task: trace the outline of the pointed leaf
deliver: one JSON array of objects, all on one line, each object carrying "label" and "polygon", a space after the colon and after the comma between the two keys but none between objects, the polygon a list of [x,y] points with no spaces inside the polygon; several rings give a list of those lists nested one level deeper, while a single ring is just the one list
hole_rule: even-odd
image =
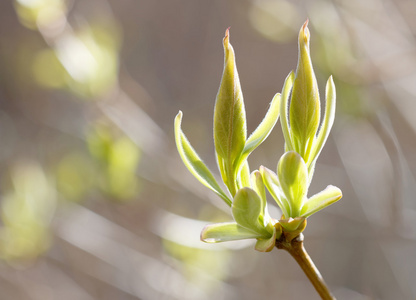
[{"label": "pointed leaf", "polygon": [[318,211],[328,206],[342,198],[342,191],[337,187],[329,185],[326,189],[322,191],[308,199],[302,208],[301,213],[301,217],[308,217]]},{"label": "pointed leaf", "polygon": [[330,132],[334,122],[335,117],[336,101],[336,91],[332,76],[330,76],[327,82],[326,89],[326,102],[325,115],[317,138],[314,144],[313,149],[311,155],[311,159],[313,163],[309,166],[309,173],[311,173],[311,169],[313,168],[312,164],[316,161],[322,149],[325,144]]},{"label": "pointed leaf", "polygon": [[320,117],[320,104],[319,93],[316,78],[313,69],[309,51],[309,42],[310,34],[307,26],[308,22],[307,20],[299,32],[299,51],[298,64],[291,97],[290,108],[290,127],[292,135],[292,141],[296,152],[300,154],[305,161],[309,163],[309,154],[319,125]]},{"label": "pointed leaf", "polygon": [[293,82],[295,77],[295,75],[293,71],[291,71],[285,80],[282,92],[282,95],[280,111],[280,121],[285,141],[285,151],[293,151],[294,149],[293,143],[289,127],[288,115],[289,103],[288,105],[290,93],[293,86]]},{"label": "pointed leaf", "polygon": [[241,188],[237,193],[234,198],[232,206],[232,213],[235,220],[238,224],[246,228],[256,232],[267,238],[271,235],[267,230],[264,225],[260,222],[259,217],[262,212],[262,202],[260,198],[254,190],[250,188]]},{"label": "pointed leaf", "polygon": [[307,193],[309,183],[308,180],[308,171],[305,163],[302,158],[297,152],[289,151],[284,154],[279,161],[277,169],[277,175],[280,185],[282,191],[289,203],[291,208],[291,214],[285,216],[294,218],[299,216],[302,205]]},{"label": "pointed leaf", "polygon": [[241,226],[234,222],[227,222],[223,223],[212,224],[205,226],[201,233],[200,237],[202,241],[209,243],[213,243],[245,239],[258,238],[262,236],[260,234],[245,228]]},{"label": "pointed leaf", "polygon": [[244,148],[246,140],[246,119],[243,98],[238,73],[236,68],[234,51],[229,41],[229,33],[227,29],[223,42],[225,55],[224,69],[220,86],[216,100],[214,115],[214,139],[216,152],[219,158],[223,160],[225,177],[223,177],[224,181],[229,188],[233,196],[235,193],[235,177],[237,172],[234,168],[236,160],[239,158]]},{"label": "pointed leaf", "polygon": [[277,176],[274,172],[263,166],[260,167],[260,172],[262,176],[263,180],[263,181],[269,192],[276,202],[282,211],[283,214],[287,216],[290,215],[291,210],[289,204],[284,196]]},{"label": "pointed leaf", "polygon": [[280,107],[280,103],[281,97],[278,92],[274,97],[266,114],[266,115],[262,121],[252,134],[251,134],[247,140],[242,154],[239,160],[245,160],[250,154],[252,152],[267,138],[271,131],[274,127],[279,117]]},{"label": "pointed leaf", "polygon": [[229,205],[231,206],[232,201],[229,199],[220,187],[214,177],[210,171],[200,158],[191,145],[184,134],[181,129],[182,113],[180,110],[175,119],[175,139],[177,148],[181,158],[185,165],[188,169],[201,183],[215,192],[219,196]]}]

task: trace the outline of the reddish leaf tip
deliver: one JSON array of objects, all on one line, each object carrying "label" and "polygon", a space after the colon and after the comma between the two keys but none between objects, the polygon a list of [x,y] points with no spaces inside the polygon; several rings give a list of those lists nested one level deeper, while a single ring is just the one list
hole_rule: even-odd
[{"label": "reddish leaf tip", "polygon": [[305,44],[308,44],[309,36],[309,31],[308,27],[309,19],[306,19],[306,20],[301,29],[300,33],[300,37],[302,36],[304,40]]},{"label": "reddish leaf tip", "polygon": [[229,40],[229,31],[230,27],[228,27],[225,32],[224,42],[225,40]]},{"label": "reddish leaf tip", "polygon": [[308,25],[309,21],[308,17],[303,25],[303,29],[305,29]]},{"label": "reddish leaf tip", "polygon": [[228,37],[229,35],[229,30],[231,27],[231,26],[227,28],[225,32],[225,36]]}]

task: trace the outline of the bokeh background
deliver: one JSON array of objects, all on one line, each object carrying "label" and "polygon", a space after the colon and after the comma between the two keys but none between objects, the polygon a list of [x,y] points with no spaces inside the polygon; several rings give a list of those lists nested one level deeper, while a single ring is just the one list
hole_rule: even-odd
[{"label": "bokeh background", "polygon": [[[179,299],[318,299],[314,289],[289,254],[276,250],[268,254],[254,251],[254,241],[208,245],[199,241],[199,232],[206,223],[231,220],[228,207],[189,174],[177,154],[173,137],[173,119],[180,108],[184,114],[183,128],[194,147],[217,175],[212,134],[212,114],[223,66],[222,38],[229,25],[245,100],[249,133],[261,121],[274,94],[280,91],[287,73],[296,68],[298,31],[306,18],[310,20],[312,58],[322,95],[326,80],[332,73],[337,89],[337,115],[332,133],[318,161],[310,195],[331,184],[341,187],[344,196],[341,201],[310,218],[305,233],[307,250],[338,299],[416,299],[416,1],[410,0],[229,0],[194,1],[178,0],[2,0],[0,7],[0,300]],[[264,165],[274,169],[283,151],[283,139],[279,124],[269,138],[250,158],[252,168]],[[274,218],[280,217],[278,208],[271,208]]]}]

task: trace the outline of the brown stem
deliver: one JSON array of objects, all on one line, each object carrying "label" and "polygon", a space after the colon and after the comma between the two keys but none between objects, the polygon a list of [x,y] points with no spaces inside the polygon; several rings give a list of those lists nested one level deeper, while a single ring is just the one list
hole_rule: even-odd
[{"label": "brown stem", "polygon": [[331,293],[323,278],[310,257],[307,253],[303,245],[303,233],[294,238],[289,240],[290,237],[282,234],[281,238],[277,240],[276,245],[277,249],[283,249],[289,252],[294,259],[295,259],[309,279],[322,299],[327,300],[335,300],[335,297]]}]

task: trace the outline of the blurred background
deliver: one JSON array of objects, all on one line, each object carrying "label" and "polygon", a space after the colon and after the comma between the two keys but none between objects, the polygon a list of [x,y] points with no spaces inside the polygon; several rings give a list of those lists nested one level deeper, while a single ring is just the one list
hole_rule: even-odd
[{"label": "blurred background", "polygon": [[[337,115],[332,133],[318,161],[310,195],[332,184],[340,187],[345,195],[341,201],[310,218],[305,233],[305,247],[338,299],[416,299],[416,253],[416,2],[412,0],[295,0],[166,1],[104,0],[0,0],[0,298],[17,300],[162,299],[318,299],[316,292],[289,254],[275,250],[267,254],[254,251],[254,241],[210,245],[200,242],[199,234],[204,224],[231,220],[228,207],[188,173],[175,149],[172,122],[179,109],[184,113],[183,128],[193,146],[217,175],[212,134],[213,107],[223,68],[222,39],[229,25],[245,100],[249,133],[261,121],[274,94],[280,91],[287,74],[297,66],[297,32],[308,17],[311,34],[311,53],[322,96],[327,78],[332,74],[337,88]],[[278,124],[267,141],[249,158],[252,169],[262,164],[274,170],[283,149],[283,138]],[[272,216],[278,218],[281,212],[272,207]]]}]

